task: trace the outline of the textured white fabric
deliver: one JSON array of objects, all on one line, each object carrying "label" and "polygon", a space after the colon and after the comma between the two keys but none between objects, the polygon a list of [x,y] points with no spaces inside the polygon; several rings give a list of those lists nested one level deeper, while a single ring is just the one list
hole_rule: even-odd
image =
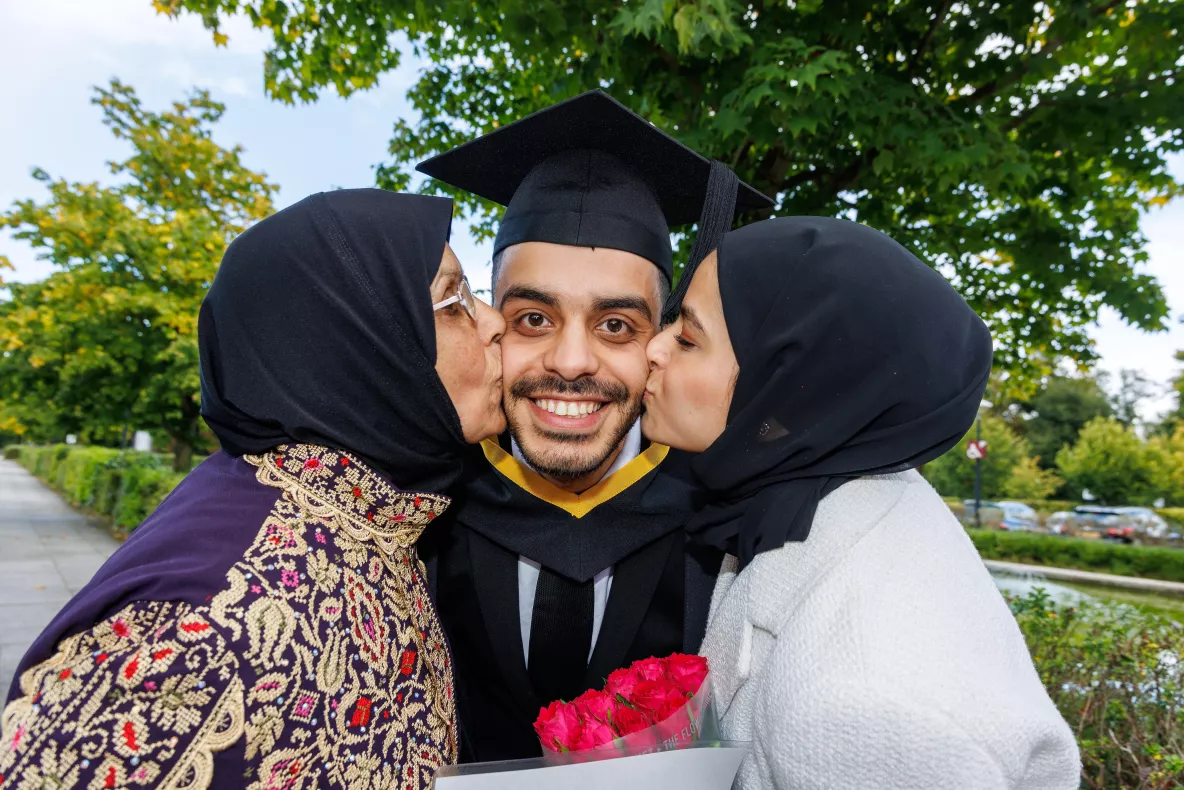
[{"label": "textured white fabric", "polygon": [[[518,563],[518,596],[520,615],[520,628],[525,660],[529,664],[529,648],[533,608],[540,568],[538,563],[520,555]],[[592,639],[588,657],[589,662],[595,648],[612,585],[612,567],[600,571],[594,578],[594,603]],[[626,436],[621,451],[601,480],[608,478],[640,454],[642,438],[641,428],[638,420]],[[511,440],[512,454],[515,459],[530,468],[516,442]]]},{"label": "textured white fabric", "polygon": [[833,790],[837,788],[997,790],[1068,790],[1079,786],[1080,763],[1075,738],[1042,687],[1018,627],[966,534],[939,496],[917,472],[909,472],[849,482],[821,502],[808,540],[762,554],[737,575],[735,558],[729,556],[716,586],[703,653],[709,660],[725,738],[753,743],[735,784],[736,790]]}]

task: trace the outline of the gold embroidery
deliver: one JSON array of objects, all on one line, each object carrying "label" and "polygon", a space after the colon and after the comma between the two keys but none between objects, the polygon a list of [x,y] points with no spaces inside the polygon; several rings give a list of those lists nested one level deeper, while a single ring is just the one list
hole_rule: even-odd
[{"label": "gold embroidery", "polygon": [[254,674],[246,686],[246,752],[248,760],[259,760],[252,789],[300,778],[311,787],[340,786],[360,790],[389,787],[428,788],[436,767],[456,760],[457,732],[452,669],[444,637],[428,593],[413,541],[450,503],[445,496],[397,492],[353,457],[319,447],[296,445],[244,459],[256,467],[258,480],[283,492],[232,581],[235,593],[219,596],[213,603],[219,619],[242,624],[245,662]]},{"label": "gold embroidery", "polygon": [[[205,788],[210,785],[215,752],[225,749],[243,735],[243,700],[237,662],[225,639],[186,603],[134,603],[87,632],[62,640],[54,657],[23,673],[20,683],[23,696],[9,705],[3,716],[3,744],[0,748],[0,776],[14,788],[71,787],[90,777],[87,787],[103,788],[120,787]],[[165,766],[171,766],[166,778],[159,778]]]},{"label": "gold embroidery", "polygon": [[437,495],[399,492],[367,469],[364,464],[348,454],[310,445],[289,445],[263,456],[244,456],[245,460],[258,467],[257,478],[263,484],[283,489],[288,498],[312,516],[330,518],[334,526],[360,541],[373,540],[384,553],[393,554],[399,549],[411,548],[428,524],[447,509],[450,498]]},{"label": "gold embroidery", "polygon": [[202,728],[202,733],[196,741],[192,756],[187,764],[179,764],[161,784],[161,788],[181,790],[201,790],[210,786],[214,773],[214,753],[230,747],[242,737],[245,730],[243,688],[241,680],[236,676],[231,681],[219,705],[206,720]]}]

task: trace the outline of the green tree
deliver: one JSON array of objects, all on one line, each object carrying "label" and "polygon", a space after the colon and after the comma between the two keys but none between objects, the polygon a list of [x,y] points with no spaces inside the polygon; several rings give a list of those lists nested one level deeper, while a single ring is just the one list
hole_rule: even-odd
[{"label": "green tree", "polygon": [[[1184,5],[1170,0],[1048,0],[1044,2],[955,3],[950,0],[630,0],[559,0],[533,4],[506,0],[378,0],[332,3],[326,0],[152,0],[162,14],[197,13],[222,44],[221,20],[240,12],[274,37],[263,68],[267,90],[280,101],[313,101],[327,88],[345,96],[373,85],[401,60],[392,42],[402,33],[426,66],[407,96],[419,117],[396,120],[389,161],[378,168],[379,185],[401,189],[410,185],[410,164],[583,90],[600,87],[778,199],[778,213],[846,216],[886,230],[948,276],[991,325],[997,341],[996,362],[1019,388],[1050,373],[1064,357],[1083,364],[1095,357],[1086,331],[1105,305],[1146,331],[1162,329],[1167,307],[1159,283],[1138,269],[1147,256],[1138,218],[1147,206],[1164,204],[1182,191],[1165,168],[1165,155],[1184,148],[1179,122],[1184,110],[1179,58]],[[492,232],[492,207],[460,194],[462,206],[477,211],[482,232]]]},{"label": "green tree", "polygon": [[1032,456],[1023,456],[1012,470],[1004,486],[1003,496],[1011,499],[1028,500],[1043,500],[1054,496],[1063,486],[1063,480],[1054,472],[1041,467],[1039,463],[1040,459]]},{"label": "green tree", "polygon": [[[991,412],[982,416],[982,438],[988,442],[988,455],[982,462],[982,495],[984,499],[1034,499],[1045,498],[1058,488],[1061,482],[1055,475],[1039,468],[1031,457],[1027,441],[1016,433],[1003,419]],[[970,498],[974,493],[975,462],[966,457],[967,442],[976,437],[976,429],[972,428],[958,445],[939,458],[924,467],[923,474],[943,496]]]},{"label": "green tree", "polygon": [[1099,417],[1089,422],[1082,430],[1075,446],[1062,448],[1056,458],[1058,469],[1071,490],[1078,495],[1087,489],[1102,503],[1114,505],[1146,504],[1157,496],[1156,469],[1162,462],[1156,449],[1141,440],[1130,427],[1115,419]]},{"label": "green tree", "polygon": [[1046,469],[1055,468],[1056,453],[1064,446],[1073,444],[1084,425],[1094,418],[1110,416],[1112,411],[1106,394],[1092,376],[1071,377],[1051,376],[1040,389],[1024,401],[1015,404],[1020,419],[1014,421],[1013,426],[1028,442],[1034,455],[1038,457],[1040,466]]},{"label": "green tree", "polygon": [[1184,426],[1178,426],[1171,433],[1161,432],[1151,438],[1148,443],[1150,453],[1154,463],[1152,470],[1152,482],[1158,496],[1163,497],[1169,506],[1179,506],[1184,504]]},{"label": "green tree", "polygon": [[196,327],[198,309],[227,243],[253,222],[271,213],[275,187],[242,164],[240,147],[224,148],[212,140],[210,127],[219,120],[225,108],[200,90],[163,112],[145,110],[131,88],[114,80],[108,88],[96,88],[93,103],[100,106],[106,126],[134,149],[129,159],[109,164],[115,183],[109,186],[55,179],[39,169],[33,175],[49,192],[47,201],[18,200],[0,221],[57,267],[43,282],[7,285],[10,299],[0,303],[0,402],[8,413],[39,433],[78,433],[88,440],[111,443],[129,423],[163,430],[173,441],[176,467],[185,471],[200,436]]},{"label": "green tree", "polygon": [[[1174,396],[1175,404],[1169,412],[1163,415],[1159,424],[1155,426],[1153,432],[1159,435],[1169,436],[1173,435],[1184,421],[1184,367],[1177,372],[1170,386]],[[1184,351],[1177,351],[1174,356],[1176,362],[1184,362]]]},{"label": "green tree", "polygon": [[[1156,395],[1156,385],[1140,371],[1132,369],[1123,369],[1119,371],[1117,383],[1113,385],[1109,397],[1114,417],[1125,425],[1132,427],[1141,422],[1139,415],[1139,408],[1148,399]],[[1108,383],[1108,376],[1099,373],[1099,381],[1104,385]]]}]

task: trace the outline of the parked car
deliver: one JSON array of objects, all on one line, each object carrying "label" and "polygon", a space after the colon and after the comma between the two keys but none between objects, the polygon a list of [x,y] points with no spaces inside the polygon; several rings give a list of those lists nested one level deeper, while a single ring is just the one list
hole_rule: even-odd
[{"label": "parked car", "polygon": [[1063,536],[1087,539],[1101,539],[1105,537],[1104,528],[1098,525],[1095,520],[1085,519],[1080,519],[1078,514],[1071,511],[1062,511],[1050,515],[1045,522],[1045,526],[1049,533]]},{"label": "parked car", "polygon": [[1119,507],[1114,509],[1132,518],[1135,523],[1136,530],[1153,538],[1167,538],[1170,528],[1166,520],[1149,508],[1145,507]]},{"label": "parked car", "polygon": [[1092,506],[1077,506],[1074,511],[1079,522],[1092,523],[1106,540],[1131,544],[1140,542],[1141,537],[1147,532],[1141,528],[1136,517],[1128,511],[1135,510],[1147,510],[1143,508],[1112,507]]},{"label": "parked car", "polygon": [[[984,526],[996,526],[1002,529],[1012,531],[1028,531],[1036,529],[1039,523],[1036,511],[1029,506],[1019,502],[1009,501],[994,501],[982,500],[982,522]],[[973,523],[975,519],[975,502],[972,498],[964,501],[965,512],[964,519],[969,523]]]},{"label": "parked car", "polygon": [[995,503],[999,507],[1006,513],[1013,518],[1035,526],[1039,524],[1039,518],[1035,509],[1028,505],[1021,502],[1001,500]]},{"label": "parked car", "polygon": [[1045,521],[1045,526],[1048,531],[1053,534],[1066,535],[1075,535],[1077,531],[1076,526],[1075,514],[1070,511],[1058,511],[1051,514]]},{"label": "parked car", "polygon": [[[981,505],[982,509],[980,522],[982,527],[993,527],[998,525],[1004,515],[1001,509],[992,501],[982,500]],[[966,526],[975,526],[976,522],[975,512],[976,504],[974,499],[967,499],[962,501],[963,509],[961,519]]]}]

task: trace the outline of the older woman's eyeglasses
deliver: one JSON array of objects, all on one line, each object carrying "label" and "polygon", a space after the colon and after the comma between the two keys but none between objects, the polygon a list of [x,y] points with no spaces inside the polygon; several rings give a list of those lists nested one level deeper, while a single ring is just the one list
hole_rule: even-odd
[{"label": "older woman's eyeglasses", "polygon": [[471,319],[476,320],[476,306],[475,299],[471,290],[466,276],[461,281],[456,293],[452,296],[437,303],[433,304],[433,312],[444,308],[459,302]]}]

